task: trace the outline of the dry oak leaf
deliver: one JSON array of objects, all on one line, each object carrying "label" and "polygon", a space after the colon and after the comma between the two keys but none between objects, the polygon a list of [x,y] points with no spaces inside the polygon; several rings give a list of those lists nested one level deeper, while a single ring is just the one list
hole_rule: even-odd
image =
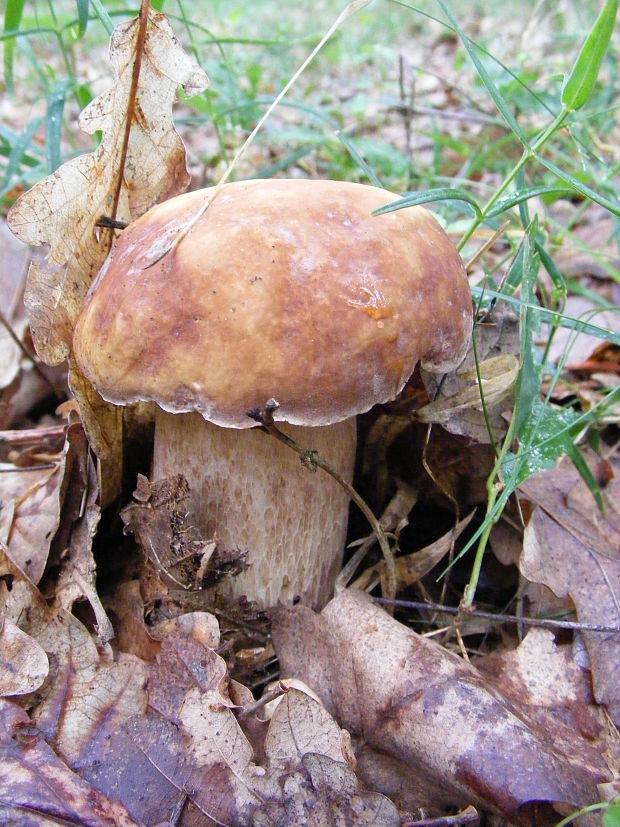
[{"label": "dry oak leaf", "polygon": [[49,669],[49,664],[47,656],[43,649],[33,638],[26,634],[8,620],[2,620],[0,615],[0,697],[28,694],[39,688],[47,676]]},{"label": "dry oak leaf", "polygon": [[0,824],[15,827],[54,827],[60,824],[87,825],[91,827],[140,827],[119,801],[109,799],[71,770],[54,752],[30,721],[26,713],[20,707],[0,699]]},{"label": "dry oak leaf", "polygon": [[[236,720],[235,708],[254,705],[251,692],[228,678],[225,663],[213,649],[220,642],[216,620],[206,613],[194,613],[158,625],[157,635],[164,635],[156,664],[151,667],[147,690],[150,705],[144,714],[137,714],[111,733],[104,761],[90,767],[87,775],[108,796],[120,799],[136,819],[150,825],[162,820],[184,794],[188,799],[178,822],[179,827],[204,827],[215,824],[238,825],[265,824],[266,810],[278,812],[278,823],[304,824],[280,819],[294,803],[296,811],[329,805],[328,812],[361,812],[365,809],[392,813],[392,820],[375,821],[379,826],[399,823],[392,804],[382,797],[358,791],[357,780],[346,764],[348,740],[320,702],[301,691],[292,689],[284,695],[268,723],[251,714]],[[321,820],[311,823],[327,827],[334,822]],[[374,823],[351,819],[348,823]]]},{"label": "dry oak leaf", "polygon": [[319,616],[306,607],[280,607],[275,611],[273,637],[284,675],[299,677],[317,692],[338,722],[367,745],[407,765],[418,781],[438,790],[443,801],[457,807],[472,803],[498,813],[512,823],[532,823],[528,805],[555,804],[577,808],[598,800],[597,783],[609,780],[608,768],[599,755],[599,763],[582,767],[554,747],[552,733],[539,727],[505,697],[471,665],[394,620],[361,592],[345,591],[332,600]]},{"label": "dry oak leaf", "polygon": [[[521,494],[537,505],[525,530],[523,550],[519,564],[522,573],[528,580],[546,585],[559,597],[570,596],[577,610],[578,619],[584,623],[620,628],[620,476],[620,458],[611,459],[610,466],[592,454],[585,455],[596,478],[598,465],[603,464],[605,475],[612,474],[610,481],[601,488],[607,516],[601,514],[593,497],[572,463],[564,459],[555,469],[535,474],[520,486]],[[616,726],[620,725],[620,632],[601,633],[584,631],[582,635],[588,653],[595,697],[598,703],[605,704]]]},{"label": "dry oak leaf", "polygon": [[[30,244],[48,244],[50,249],[46,260],[31,265],[25,299],[35,345],[41,358],[49,364],[57,364],[69,356],[74,324],[88,289],[105,260],[114,237],[111,231],[98,229],[95,224],[102,215],[129,222],[157,203],[183,191],[189,182],[183,144],[172,123],[172,106],[178,85],[183,85],[190,96],[207,87],[208,78],[202,69],[182,50],[166,17],[150,10],[143,46],[140,50],[140,17],[117,26],[111,38],[110,60],[118,78],[112,88],[92,101],[81,113],[79,125],[87,133],[103,132],[101,142],[95,151],[70,160],[18,199],[8,215],[9,227],[18,238]],[[135,98],[131,100],[133,72],[138,59],[139,63],[139,82]],[[129,137],[126,154],[123,147],[129,117]]]}]

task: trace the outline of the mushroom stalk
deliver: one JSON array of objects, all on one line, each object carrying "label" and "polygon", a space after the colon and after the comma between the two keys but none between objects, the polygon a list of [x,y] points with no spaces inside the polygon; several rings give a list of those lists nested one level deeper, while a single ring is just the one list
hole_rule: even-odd
[{"label": "mushroom stalk", "polygon": [[[152,478],[156,480],[181,472],[187,478],[190,488],[189,516],[206,537],[215,537],[221,548],[247,550],[249,569],[224,584],[224,589],[236,596],[245,595],[265,606],[275,605],[278,600],[289,601],[299,596],[304,603],[317,607],[323,606],[331,596],[335,579],[341,567],[348,520],[349,498],[335,480],[321,471],[314,473],[302,464],[299,455],[258,429],[236,429],[222,428],[207,421],[197,413],[173,414],[157,409]],[[317,451],[350,483],[353,477],[356,442],[355,417],[320,428],[295,426],[279,423],[278,427],[302,445]]]}]

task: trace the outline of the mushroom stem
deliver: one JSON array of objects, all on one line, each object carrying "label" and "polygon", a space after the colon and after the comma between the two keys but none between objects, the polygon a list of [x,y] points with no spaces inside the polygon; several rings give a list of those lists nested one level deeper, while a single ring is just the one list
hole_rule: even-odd
[{"label": "mushroom stem", "polygon": [[[187,479],[191,490],[189,506],[190,517],[206,537],[215,536],[220,547],[247,550],[250,569],[229,581],[225,588],[234,596],[244,595],[264,606],[274,606],[278,600],[290,601],[298,595],[305,604],[322,607],[331,596],[335,579],[341,566],[347,528],[349,501],[341,486],[326,473],[312,473],[287,446],[256,429],[221,428],[205,420],[197,413],[173,414],[157,409],[152,477],[154,481],[181,472]],[[353,477],[356,442],[355,418],[318,428],[278,425],[288,436],[320,453],[349,484]]]}]

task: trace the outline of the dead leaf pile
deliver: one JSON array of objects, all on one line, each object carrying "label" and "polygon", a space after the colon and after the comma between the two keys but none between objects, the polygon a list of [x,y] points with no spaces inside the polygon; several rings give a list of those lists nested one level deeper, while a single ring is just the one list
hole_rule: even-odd
[{"label": "dead leaf pile", "polygon": [[[611,780],[611,773],[598,748],[574,728],[566,742],[556,737],[557,729],[553,715],[531,719],[514,688],[491,681],[460,658],[394,620],[362,594],[351,591],[339,595],[318,616],[305,607],[280,608],[276,615],[273,634],[283,673],[300,677],[316,690],[330,712],[365,746],[364,778],[388,794],[407,790],[403,779],[416,775],[417,804],[440,813],[446,806],[461,807],[473,802],[486,809],[500,813],[511,823],[531,823],[533,806],[545,804],[575,808],[600,800],[596,785]],[[601,716],[595,728],[602,731]],[[370,755],[379,753],[376,765]],[[404,804],[413,804],[407,794]]]}]

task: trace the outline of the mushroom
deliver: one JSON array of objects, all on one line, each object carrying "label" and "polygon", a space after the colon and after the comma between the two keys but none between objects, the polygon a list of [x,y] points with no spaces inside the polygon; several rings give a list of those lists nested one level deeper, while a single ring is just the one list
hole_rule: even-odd
[{"label": "mushroom", "polygon": [[292,450],[261,432],[247,413],[276,399],[274,418],[286,434],[325,457],[347,482],[352,480],[356,445],[356,415],[397,397],[419,361],[426,370],[441,373],[453,369],[465,355],[472,326],[471,299],[464,268],[456,249],[434,217],[420,206],[373,217],[372,211],[397,197],[376,187],[333,181],[289,180],[251,180],[225,185],[179,246],[161,256],[210,191],[186,193],[153,208],[124,231],[90,291],[75,330],[74,349],[79,366],[105,400],[120,405],[147,400],[157,403],[152,479],[183,473],[191,487],[190,515],[206,536],[215,536],[221,547],[247,549],[249,566],[228,588],[268,606],[297,597],[316,607],[326,603],[342,560],[348,520],[348,497],[327,473],[309,473]]}]

